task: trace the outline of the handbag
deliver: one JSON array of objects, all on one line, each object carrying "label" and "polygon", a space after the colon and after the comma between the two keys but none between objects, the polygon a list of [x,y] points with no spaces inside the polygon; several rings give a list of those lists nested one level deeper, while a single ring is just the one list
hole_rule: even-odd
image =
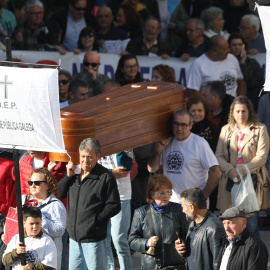
[{"label": "handbag", "polygon": [[236,168],[241,180],[240,184],[234,185],[231,191],[232,201],[232,206],[239,207],[245,209],[246,213],[252,213],[260,210],[257,198],[253,184],[251,175],[247,165],[245,163],[246,171],[247,169],[247,174],[244,178],[241,174],[238,168],[238,165]]}]

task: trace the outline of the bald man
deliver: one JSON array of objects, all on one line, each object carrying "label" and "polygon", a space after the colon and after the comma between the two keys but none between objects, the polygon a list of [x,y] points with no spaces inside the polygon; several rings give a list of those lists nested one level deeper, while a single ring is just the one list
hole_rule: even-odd
[{"label": "bald man", "polygon": [[89,97],[101,94],[105,84],[109,79],[106,75],[101,74],[97,71],[101,63],[100,62],[100,57],[98,53],[93,51],[89,52],[87,52],[84,56],[83,63],[83,67],[80,73],[76,74],[73,79],[78,79],[83,81],[87,84],[89,91]]}]

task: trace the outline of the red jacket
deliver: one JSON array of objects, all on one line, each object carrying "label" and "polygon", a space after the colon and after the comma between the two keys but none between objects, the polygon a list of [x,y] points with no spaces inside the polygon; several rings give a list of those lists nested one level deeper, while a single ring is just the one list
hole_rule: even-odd
[{"label": "red jacket", "polygon": [[[19,164],[20,170],[21,191],[22,196],[23,195],[28,195],[29,187],[28,182],[30,173],[32,172],[33,168],[31,164],[32,163],[34,158],[29,155],[28,155],[21,160]],[[58,182],[65,176],[64,173],[66,170],[66,163],[60,162],[59,162],[54,169],[54,170],[53,174],[57,182]],[[46,153],[45,159],[44,160],[43,167],[47,168],[50,161],[49,158],[49,153]],[[66,207],[66,202],[65,200],[61,200],[65,205]]]},{"label": "red jacket", "polygon": [[12,172],[13,172],[14,162],[10,160],[3,158],[0,157],[0,209],[0,213],[3,214],[7,214],[9,207],[16,207],[15,182],[15,178]]}]

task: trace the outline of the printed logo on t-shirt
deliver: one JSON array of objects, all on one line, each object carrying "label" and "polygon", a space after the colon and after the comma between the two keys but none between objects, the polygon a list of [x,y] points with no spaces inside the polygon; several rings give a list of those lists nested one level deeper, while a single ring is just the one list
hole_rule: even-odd
[{"label": "printed logo on t-shirt", "polygon": [[178,151],[172,151],[167,157],[167,172],[170,173],[180,174],[183,172],[179,171],[182,169],[184,161],[184,157],[182,153]]},{"label": "printed logo on t-shirt", "polygon": [[222,73],[221,72],[220,79],[224,84],[226,88],[227,91],[234,88],[235,87],[236,79],[234,74],[228,71],[226,71]]},{"label": "printed logo on t-shirt", "polygon": [[37,264],[38,262],[38,254],[36,250],[27,250],[26,253],[26,260],[28,263],[29,264]]}]

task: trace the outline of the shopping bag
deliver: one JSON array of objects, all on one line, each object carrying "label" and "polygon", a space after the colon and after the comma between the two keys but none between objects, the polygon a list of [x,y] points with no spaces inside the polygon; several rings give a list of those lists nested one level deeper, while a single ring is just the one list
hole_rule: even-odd
[{"label": "shopping bag", "polygon": [[251,213],[257,211],[259,211],[259,206],[255,190],[253,184],[250,172],[247,165],[245,163],[246,171],[247,169],[247,174],[244,178],[239,171],[238,166],[236,166],[236,168],[241,180],[240,184],[235,184],[232,189],[231,192],[232,202],[232,206],[237,207],[239,207],[245,209],[246,213]]}]

